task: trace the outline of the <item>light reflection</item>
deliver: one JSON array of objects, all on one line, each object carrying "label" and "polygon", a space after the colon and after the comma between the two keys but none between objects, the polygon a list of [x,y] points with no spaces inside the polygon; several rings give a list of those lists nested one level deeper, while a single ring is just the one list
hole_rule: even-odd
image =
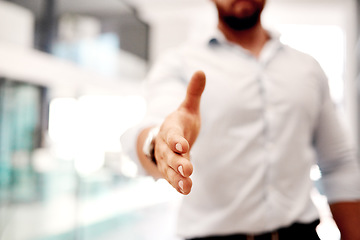
[{"label": "light reflection", "polygon": [[49,109],[49,128],[48,132],[50,140],[54,145],[54,150],[55,154],[59,159],[66,160],[73,160],[76,150],[76,142],[77,137],[76,130],[77,125],[75,121],[78,117],[77,116],[77,100],[74,98],[56,98],[51,101]]},{"label": "light reflection", "polygon": [[[143,97],[139,96],[83,96],[78,99],[72,98],[57,98],[51,101],[50,106],[49,135],[54,147],[54,151],[57,158],[63,160],[74,160],[75,168],[80,175],[85,175],[94,173],[100,170],[105,164],[106,156],[111,156],[105,153],[121,153],[121,146],[119,140],[120,136],[129,128],[138,123],[144,116],[146,109],[146,103]],[[126,175],[133,176],[136,174],[136,170],[130,160],[121,160],[121,168]]]}]

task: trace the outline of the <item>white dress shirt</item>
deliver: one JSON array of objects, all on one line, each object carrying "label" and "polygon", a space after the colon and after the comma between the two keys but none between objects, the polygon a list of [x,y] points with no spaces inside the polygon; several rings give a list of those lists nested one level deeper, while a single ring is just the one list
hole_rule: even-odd
[{"label": "white dress shirt", "polygon": [[[196,237],[240,233],[263,233],[298,222],[308,223],[318,218],[318,213],[311,200],[310,193],[313,188],[313,184],[309,176],[311,166],[317,162],[321,170],[323,187],[329,202],[360,199],[360,181],[359,166],[354,145],[338,118],[336,110],[329,94],[327,78],[317,62],[311,57],[280,43],[279,38],[273,35],[262,50],[258,59],[244,49],[227,41],[221,33],[217,32],[209,37],[189,42],[160,59],[154,66],[147,79],[148,103],[148,113],[146,119],[137,128],[137,133],[144,127],[153,124],[160,124],[164,117],[176,109],[185,96],[186,87],[193,73],[197,70],[203,70],[208,78],[201,102],[201,112],[202,124],[199,136],[191,150],[191,160],[194,166],[194,172],[192,176],[193,186],[191,193],[184,197],[179,211],[178,226],[179,235],[185,237]],[[126,148],[135,149],[135,138],[123,142]]]}]

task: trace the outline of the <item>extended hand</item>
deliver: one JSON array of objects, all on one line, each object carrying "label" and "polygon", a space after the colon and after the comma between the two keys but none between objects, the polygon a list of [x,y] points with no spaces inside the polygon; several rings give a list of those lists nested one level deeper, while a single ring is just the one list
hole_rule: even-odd
[{"label": "extended hand", "polygon": [[192,186],[192,182],[190,176],[193,171],[193,167],[190,158],[189,152],[199,133],[201,123],[199,106],[202,93],[205,87],[206,79],[205,74],[199,70],[192,77],[187,89],[187,93],[185,99],[176,111],[170,114],[164,121],[160,128],[159,133],[155,141],[155,156],[159,170],[163,175],[164,178],[178,191],[183,194],[189,194]]}]

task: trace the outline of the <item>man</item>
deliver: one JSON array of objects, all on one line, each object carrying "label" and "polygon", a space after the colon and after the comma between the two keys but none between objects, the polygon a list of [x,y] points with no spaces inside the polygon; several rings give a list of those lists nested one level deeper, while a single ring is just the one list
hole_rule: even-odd
[{"label": "man", "polygon": [[[218,10],[218,31],[202,40],[194,41],[170,53],[155,65],[148,78],[149,101],[148,116],[139,129],[137,140],[137,154],[144,169],[155,178],[164,178],[179,192],[186,195],[179,211],[178,232],[180,236],[190,239],[318,239],[315,228],[318,223],[318,214],[310,198],[310,192],[313,188],[309,175],[310,167],[317,161],[322,171],[322,180],[334,218],[339,227],[343,239],[348,240],[360,239],[360,175],[354,147],[337,119],[335,110],[330,98],[326,77],[315,60],[280,43],[278,37],[266,31],[262,26],[260,16],[266,0],[213,0]],[[203,94],[206,76],[206,89]]]}]

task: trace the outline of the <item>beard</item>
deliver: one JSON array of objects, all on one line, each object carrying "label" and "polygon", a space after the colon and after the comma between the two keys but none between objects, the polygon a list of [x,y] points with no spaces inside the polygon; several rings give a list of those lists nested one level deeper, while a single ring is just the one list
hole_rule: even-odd
[{"label": "beard", "polygon": [[246,17],[238,18],[240,17],[230,16],[222,16],[221,18],[226,25],[230,28],[236,31],[246,30],[251,28],[255,26],[260,20],[260,18],[261,10],[258,10],[251,15]]}]

